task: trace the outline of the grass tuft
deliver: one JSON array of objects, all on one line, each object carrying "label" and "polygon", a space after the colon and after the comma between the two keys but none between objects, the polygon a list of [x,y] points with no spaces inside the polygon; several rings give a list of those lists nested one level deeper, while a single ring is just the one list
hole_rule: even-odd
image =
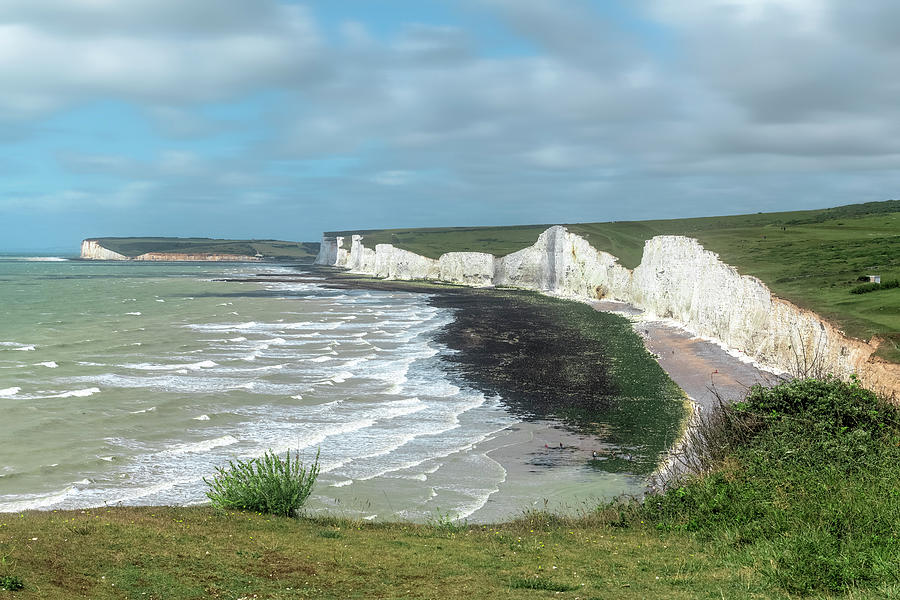
[{"label": "grass tuft", "polygon": [[546,591],[561,592],[573,591],[579,588],[577,586],[556,582],[550,579],[536,576],[525,578],[515,578],[510,581],[510,587],[516,589],[542,590]]},{"label": "grass tuft", "polygon": [[219,467],[212,480],[203,479],[210,489],[206,494],[216,508],[246,510],[281,516],[295,516],[310,494],[319,472],[319,456],[318,451],[313,463],[307,467],[301,463],[298,452],[292,457],[290,452],[283,458],[268,450],[263,456],[246,461],[230,461],[227,469]]},{"label": "grass tuft", "polygon": [[7,575],[5,576],[0,576],[0,590],[9,591],[18,591],[24,589],[24,583],[19,577],[11,575]]}]

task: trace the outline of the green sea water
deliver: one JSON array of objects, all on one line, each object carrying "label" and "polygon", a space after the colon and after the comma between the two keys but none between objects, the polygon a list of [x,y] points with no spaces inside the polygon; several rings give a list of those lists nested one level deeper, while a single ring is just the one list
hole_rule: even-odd
[{"label": "green sea water", "polygon": [[627,476],[598,473],[579,464],[544,470],[538,480],[524,462],[516,469],[501,457],[508,445],[533,443],[533,432],[505,409],[500,397],[488,397],[447,372],[441,359],[450,351],[434,341],[437,332],[453,320],[453,310],[432,307],[423,293],[325,289],[315,279],[286,283],[227,282],[219,280],[260,273],[297,273],[296,268],[253,264],[133,263],[29,260],[4,256],[0,270],[0,512],[126,504],[191,504],[205,501],[203,478],[231,459],[257,456],[268,450],[298,449],[308,460],[320,449],[323,471],[309,508],[357,517],[426,520],[438,514],[487,519],[506,517],[551,496],[561,502],[606,497],[640,489],[640,482]]}]

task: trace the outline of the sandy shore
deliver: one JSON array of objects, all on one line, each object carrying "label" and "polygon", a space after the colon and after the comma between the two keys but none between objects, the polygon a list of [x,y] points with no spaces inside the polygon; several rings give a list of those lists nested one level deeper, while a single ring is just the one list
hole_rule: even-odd
[{"label": "sandy shore", "polygon": [[718,397],[729,403],[742,398],[753,384],[772,385],[778,381],[779,375],[760,368],[740,352],[729,352],[714,342],[697,337],[669,321],[646,319],[642,311],[625,303],[610,301],[598,301],[591,303],[597,310],[622,314],[632,318],[635,330],[642,338],[648,350],[658,357],[658,362],[675,382],[702,411],[707,411],[718,405]]},{"label": "sandy shore", "polygon": [[622,494],[639,495],[646,490],[646,478],[624,473],[611,473],[589,467],[593,460],[592,452],[615,452],[615,448],[606,445],[596,436],[574,433],[559,422],[551,420],[522,421],[476,446],[470,451],[484,454],[501,465],[506,472],[506,478],[483,506],[468,517],[469,522],[480,523],[507,520],[531,508],[571,514],[595,509],[597,505]]},{"label": "sandy shore", "polygon": [[[593,460],[593,453],[617,452],[615,448],[606,446],[597,436],[574,433],[558,422],[549,420],[520,423],[485,443],[490,449],[485,453],[507,469],[507,480],[496,495],[481,509],[472,515],[475,521],[490,521],[494,516],[509,515],[510,507],[505,502],[504,496],[533,497],[533,503],[516,509],[541,508],[572,511],[582,507],[589,509],[610,496],[611,489],[629,488],[634,495],[646,491],[646,479],[625,474],[617,476],[604,472],[601,477],[584,467]],[[597,310],[621,314],[630,318],[636,331],[649,351],[658,357],[659,364],[702,412],[712,410],[720,401],[733,402],[744,397],[749,387],[755,384],[771,385],[777,382],[778,375],[760,368],[738,352],[730,352],[713,342],[695,336],[671,322],[647,319],[639,309],[623,303],[608,301],[591,303]],[[556,486],[559,472],[566,472],[566,477],[579,481],[580,489],[573,489],[569,485]]]}]

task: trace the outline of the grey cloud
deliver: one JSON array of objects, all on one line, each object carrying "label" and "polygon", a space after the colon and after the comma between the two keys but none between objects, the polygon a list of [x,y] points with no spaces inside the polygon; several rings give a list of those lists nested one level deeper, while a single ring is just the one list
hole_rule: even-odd
[{"label": "grey cloud", "polygon": [[452,63],[474,57],[474,48],[471,38],[463,31],[454,27],[441,27],[419,24],[412,24],[406,26],[393,46],[401,56],[405,55],[418,62],[433,63]]},{"label": "grey cloud", "polygon": [[544,51],[554,56],[563,57],[572,63],[591,70],[608,74],[632,60],[644,54],[634,40],[630,38],[609,18],[602,15],[592,8],[591,4],[582,0],[559,2],[555,0],[481,0],[480,4],[498,12],[515,31]]},{"label": "grey cloud", "polygon": [[[799,208],[891,197],[900,181],[900,108],[896,104],[898,52],[883,28],[896,12],[891,3],[871,0],[865,4],[820,0],[641,1],[627,4],[648,27],[641,33],[624,29],[584,1],[469,0],[468,7],[491,12],[536,50],[523,56],[487,56],[472,32],[444,26],[409,24],[390,40],[379,39],[349,19],[335,42],[320,34],[312,15],[269,2],[235,2],[220,22],[196,26],[202,35],[184,40],[150,32],[191,30],[191,15],[174,15],[171,0],[154,7],[141,1],[126,17],[119,5],[82,1],[75,7],[107,6],[109,14],[96,25],[103,35],[59,37],[62,25],[22,17],[0,45],[18,53],[22,68],[0,50],[0,107],[40,105],[46,111],[77,98],[115,96],[140,103],[165,135],[192,139],[248,127],[260,134],[225,160],[213,160],[172,147],[151,161],[134,161],[70,152],[58,158],[68,172],[102,174],[124,181],[152,182],[154,211],[181,206],[198,214],[213,207],[220,216],[246,215],[241,207],[262,207],[285,222],[294,216],[310,238],[325,228],[576,221],[660,217]],[[280,100],[257,123],[203,119],[191,105],[213,99],[231,99],[253,89],[281,89]],[[640,36],[661,29],[670,37],[671,50],[648,52]],[[115,28],[137,27],[142,14],[149,23],[140,35],[114,35]]]},{"label": "grey cloud", "polygon": [[[5,83],[0,93],[0,108],[12,119],[38,116],[79,101],[108,97],[166,105],[221,100],[266,88],[301,85],[326,75],[320,58],[321,42],[315,23],[303,9],[267,1],[259,3],[184,2],[169,0],[127,3],[100,3],[83,0],[71,2],[6,2],[0,10],[0,78]],[[210,23],[227,18],[230,27],[210,27],[205,35],[187,35],[181,33],[197,30],[194,22],[207,11],[221,16],[209,16]],[[57,20],[72,12],[89,22],[113,22],[99,31],[66,17],[67,28],[60,29]],[[148,27],[147,33],[137,34],[129,29],[132,22]],[[68,7],[55,11],[57,4]]]}]

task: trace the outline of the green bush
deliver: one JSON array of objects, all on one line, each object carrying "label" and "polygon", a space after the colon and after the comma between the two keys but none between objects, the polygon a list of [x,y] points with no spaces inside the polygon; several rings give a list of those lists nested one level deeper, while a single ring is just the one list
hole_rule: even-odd
[{"label": "green bush", "polygon": [[715,451],[716,462],[708,473],[675,484],[661,494],[646,498],[639,517],[655,524],[659,530],[691,530],[703,539],[720,542],[757,566],[788,592],[836,591],[900,581],[900,487],[900,433],[898,409],[852,381],[848,384],[834,379],[797,379],[771,388],[753,387],[743,402],[721,408],[719,417],[710,420],[714,429],[700,440],[729,440],[726,452]]},{"label": "green bush", "polygon": [[853,294],[863,294],[875,291],[890,289],[894,289],[900,287],[900,280],[896,279],[892,280],[888,280],[880,283],[873,282],[867,283],[853,287],[849,292]]},{"label": "green bush", "polygon": [[283,458],[268,450],[263,456],[245,461],[230,461],[227,469],[219,467],[212,480],[203,479],[210,489],[205,493],[215,507],[226,509],[241,509],[282,516],[294,516],[310,495],[320,469],[318,451],[313,463],[307,467],[301,463],[298,452],[292,457],[290,452]]},{"label": "green bush", "polygon": [[0,576],[0,590],[11,591],[18,591],[24,589],[24,584],[20,578],[16,576],[6,575],[8,576]]}]

